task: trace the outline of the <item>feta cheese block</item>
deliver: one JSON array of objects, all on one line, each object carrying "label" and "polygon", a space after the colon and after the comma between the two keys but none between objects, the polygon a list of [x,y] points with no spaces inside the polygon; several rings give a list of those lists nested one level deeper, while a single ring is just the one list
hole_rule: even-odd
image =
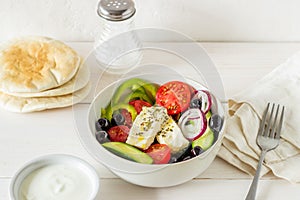
[{"label": "feta cheese block", "polygon": [[154,141],[156,136],[161,130],[163,123],[165,123],[169,117],[165,108],[160,106],[156,106],[148,107],[144,106],[139,114],[134,121],[129,133],[126,143],[134,146],[144,150],[148,148]]},{"label": "feta cheese block", "polygon": [[181,131],[181,130],[177,124],[172,118],[173,117],[168,116],[168,120],[166,120],[162,127],[161,131],[157,134],[156,138],[159,143],[168,145],[171,149],[172,153],[175,153],[180,151],[188,147],[189,146],[189,142],[183,135]]}]

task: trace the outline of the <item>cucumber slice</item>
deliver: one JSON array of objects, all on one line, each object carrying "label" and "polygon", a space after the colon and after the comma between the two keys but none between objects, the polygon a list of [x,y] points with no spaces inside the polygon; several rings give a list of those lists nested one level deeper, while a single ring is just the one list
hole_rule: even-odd
[{"label": "cucumber slice", "polygon": [[147,164],[151,164],[153,163],[153,159],[147,154],[132,146],[125,143],[119,142],[107,142],[101,145],[111,152],[123,158],[140,163]]},{"label": "cucumber slice", "polygon": [[205,132],[201,137],[197,139],[192,142],[192,147],[194,148],[195,146],[199,146],[204,150],[206,150],[213,145],[214,141],[214,134],[212,130],[208,127],[207,128]]}]

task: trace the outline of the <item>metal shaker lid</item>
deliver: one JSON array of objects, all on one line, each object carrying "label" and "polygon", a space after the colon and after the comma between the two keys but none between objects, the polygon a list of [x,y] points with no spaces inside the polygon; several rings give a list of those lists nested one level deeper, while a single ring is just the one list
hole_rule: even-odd
[{"label": "metal shaker lid", "polygon": [[97,12],[99,16],[111,21],[120,21],[125,20],[131,17],[135,14],[136,9],[135,8],[134,2],[131,0],[100,0],[100,3],[99,1]]}]

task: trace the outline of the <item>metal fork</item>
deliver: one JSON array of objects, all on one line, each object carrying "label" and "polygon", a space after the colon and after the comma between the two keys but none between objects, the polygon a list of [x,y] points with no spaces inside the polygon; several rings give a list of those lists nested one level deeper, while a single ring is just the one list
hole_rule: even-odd
[{"label": "metal fork", "polygon": [[[280,134],[283,121],[284,113],[284,107],[283,105],[280,113],[279,112],[280,105],[277,105],[276,112],[274,116],[273,117],[275,106],[275,104],[272,104],[271,112],[268,116],[269,111],[270,103],[268,103],[267,107],[263,114],[258,133],[256,140],[257,145],[261,148],[261,153],[257,168],[256,173],[253,180],[245,200],[253,200],[255,199],[258,182],[262,164],[263,161],[267,152],[276,148],[279,144]],[[280,114],[280,118],[279,121],[277,119]]]}]

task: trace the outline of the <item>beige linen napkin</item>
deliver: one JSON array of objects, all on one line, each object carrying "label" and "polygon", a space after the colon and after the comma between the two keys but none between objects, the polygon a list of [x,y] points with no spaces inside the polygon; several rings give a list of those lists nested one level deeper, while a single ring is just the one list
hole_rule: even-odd
[{"label": "beige linen napkin", "polygon": [[291,57],[285,62],[276,68],[270,73],[249,88],[244,90],[229,100],[228,105],[229,113],[226,124],[225,135],[222,145],[218,155],[233,165],[249,174],[254,175],[259,157],[261,151],[256,143],[256,137],[258,130],[261,117],[264,110],[268,102],[285,105],[285,120],[282,128],[280,145],[274,150],[268,152],[265,158],[265,162],[260,175],[263,175],[271,171],[277,176],[288,180],[292,182],[300,182],[300,52]]}]

